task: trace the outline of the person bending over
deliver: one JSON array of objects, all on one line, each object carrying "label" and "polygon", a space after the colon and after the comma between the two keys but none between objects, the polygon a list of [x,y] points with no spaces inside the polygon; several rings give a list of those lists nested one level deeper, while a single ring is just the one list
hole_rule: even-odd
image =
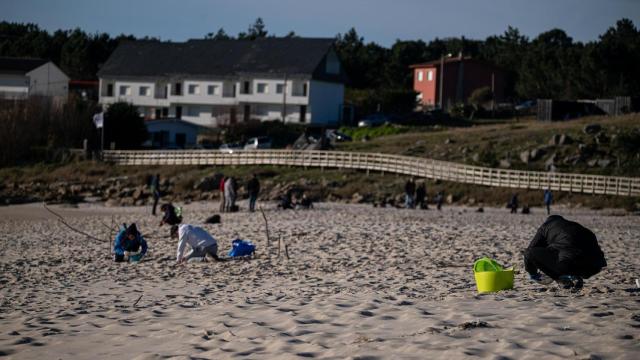
[{"label": "person bending over", "polygon": [[583,286],[583,279],[588,278],[600,272],[602,268],[607,266],[604,254],[600,248],[594,233],[576,222],[569,221],[558,215],[552,215],[541,225],[532,241],[524,252],[525,269],[529,274],[532,280],[541,281],[542,277],[540,270],[565,288],[573,288],[578,289]]},{"label": "person bending over", "polygon": [[160,223],[160,227],[164,224],[172,225],[177,225],[181,223],[182,219],[176,212],[176,208],[170,203],[166,203],[161,206],[161,210],[163,213],[163,217]]},{"label": "person bending over", "polygon": [[127,227],[122,229],[116,236],[113,249],[115,262],[121,262],[125,261],[125,255],[129,261],[134,262],[140,261],[145,255],[148,249],[146,241],[139,232],[135,223],[134,223]]},{"label": "person bending over", "polygon": [[[180,225],[174,225],[171,229],[171,237],[174,239],[179,239],[177,250],[177,262],[181,263],[190,259],[199,257],[203,258],[208,254],[217,261],[224,261],[217,256],[217,241],[205,230],[203,228],[187,224]],[[183,254],[187,245],[191,246],[191,250],[185,257]]]}]

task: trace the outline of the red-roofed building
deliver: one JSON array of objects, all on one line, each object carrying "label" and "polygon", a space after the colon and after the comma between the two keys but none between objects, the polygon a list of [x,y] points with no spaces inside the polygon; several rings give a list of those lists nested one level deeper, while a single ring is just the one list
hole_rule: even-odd
[{"label": "red-roofed building", "polygon": [[[415,64],[410,66],[414,74],[414,89],[418,94],[418,103],[425,108],[439,108],[441,103],[445,110],[457,103],[467,103],[468,99],[473,91],[482,87],[488,87],[493,89],[496,103],[504,100],[505,72],[494,65],[468,57],[457,56],[459,57],[441,59],[419,64]],[[443,63],[444,73],[440,73],[440,68]],[[439,85],[443,75],[443,87]],[[441,102],[440,90],[443,94]]]}]

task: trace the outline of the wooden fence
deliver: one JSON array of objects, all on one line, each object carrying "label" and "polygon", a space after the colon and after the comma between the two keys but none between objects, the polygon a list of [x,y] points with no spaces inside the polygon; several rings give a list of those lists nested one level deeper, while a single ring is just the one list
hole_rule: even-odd
[{"label": "wooden fence", "polygon": [[606,176],[566,173],[512,170],[480,167],[416,157],[375,153],[330,151],[261,150],[253,151],[236,151],[229,153],[213,150],[196,150],[192,151],[180,150],[171,151],[165,150],[153,150],[151,151],[104,151],[102,160],[121,165],[215,165],[219,166],[272,165],[349,169],[395,173],[410,176],[489,186],[528,189],[549,189],[577,193],[600,194],[627,196],[640,196],[640,178]]}]

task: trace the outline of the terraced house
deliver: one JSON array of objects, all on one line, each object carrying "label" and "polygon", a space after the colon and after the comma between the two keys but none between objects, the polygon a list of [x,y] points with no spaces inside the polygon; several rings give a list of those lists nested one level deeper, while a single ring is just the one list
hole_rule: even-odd
[{"label": "terraced house", "polygon": [[266,38],[254,40],[191,40],[184,42],[137,41],[124,43],[118,47],[98,72],[100,91],[99,101],[105,108],[114,102],[125,101],[136,105],[146,119],[178,118],[201,126],[213,127],[251,120],[281,120],[286,122],[319,125],[330,125],[339,122],[343,102],[345,74],[333,47],[333,39],[305,38]]}]

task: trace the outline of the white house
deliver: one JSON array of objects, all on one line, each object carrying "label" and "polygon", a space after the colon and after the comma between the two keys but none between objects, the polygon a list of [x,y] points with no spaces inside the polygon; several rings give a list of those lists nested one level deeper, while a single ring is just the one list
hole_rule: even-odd
[{"label": "white house", "polygon": [[134,104],[147,119],[177,118],[203,126],[210,127],[252,120],[283,120],[288,123],[298,123],[314,125],[329,125],[338,123],[343,103],[345,74],[333,47],[333,39],[299,38],[266,38],[254,40],[191,40],[180,43],[152,41],[139,41],[123,43],[114,52],[98,72],[100,87],[99,101],[105,108],[114,102],[125,101]]},{"label": "white house", "polygon": [[68,90],[69,77],[60,70],[53,62],[41,59],[0,57],[0,99],[24,99],[34,95],[45,96],[59,99],[63,101],[67,98]]}]

